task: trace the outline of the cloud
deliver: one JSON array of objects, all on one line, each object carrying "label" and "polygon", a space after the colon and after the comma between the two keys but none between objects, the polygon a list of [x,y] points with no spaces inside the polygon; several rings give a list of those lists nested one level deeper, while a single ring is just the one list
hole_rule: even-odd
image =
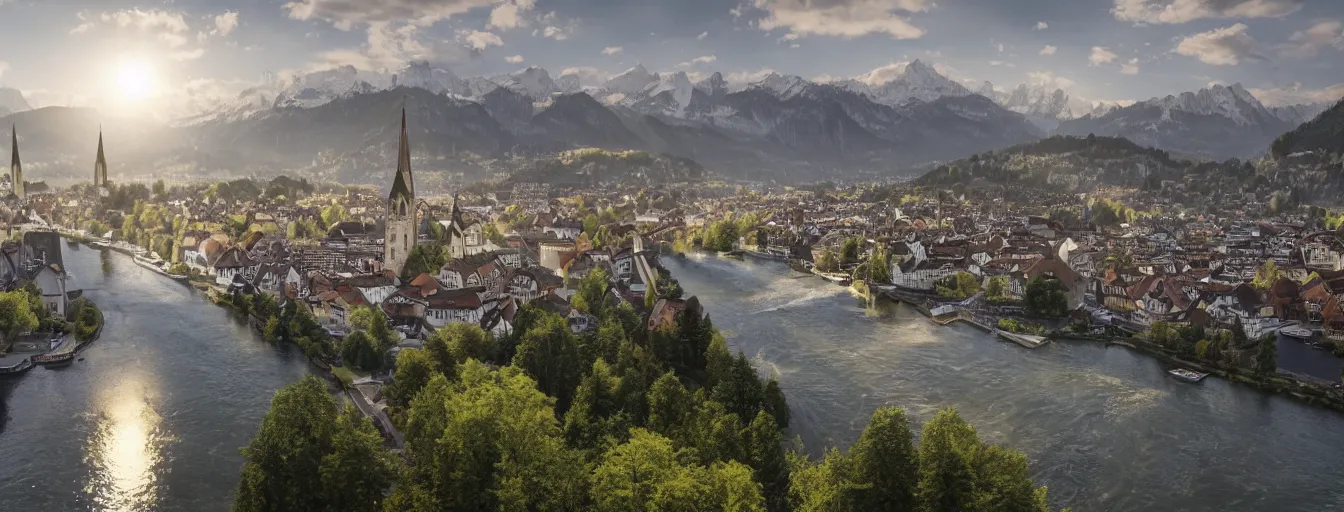
[{"label": "cloud", "polygon": [[1,78],[4,74],[9,68],[10,67],[8,63],[3,61],[0,61],[0,76]]},{"label": "cloud", "polygon": [[1257,51],[1258,43],[1249,35],[1245,24],[1239,23],[1234,25],[1196,34],[1181,40],[1174,51],[1181,55],[1195,57],[1207,64],[1221,66],[1238,65],[1242,59],[1265,60]]},{"label": "cloud", "polygon": [[1138,58],[1132,58],[1126,63],[1122,65],[1121,69],[1121,73],[1127,75],[1136,75],[1139,73]]},{"label": "cloud", "polygon": [[1141,23],[1168,24],[1178,24],[1200,19],[1212,18],[1217,19],[1242,18],[1276,18],[1286,16],[1295,12],[1302,8],[1304,0],[1115,0],[1111,13],[1117,20]]},{"label": "cloud", "polygon": [[506,30],[527,26],[530,22],[525,15],[535,7],[535,0],[514,0],[505,2],[495,7],[490,13],[487,28],[495,28]]},{"label": "cloud", "polygon": [[74,35],[83,34],[94,28],[95,23],[86,21],[80,24],[74,28],[69,31],[69,34]]},{"label": "cloud", "polygon": [[619,46],[613,46],[605,48],[601,51],[602,55],[614,55],[619,53],[623,51],[623,47]]},{"label": "cloud", "polygon": [[1316,22],[1308,30],[1295,32],[1290,38],[1291,43],[1280,46],[1280,52],[1283,56],[1298,58],[1315,58],[1321,50],[1332,47],[1339,50],[1344,50],[1344,25],[1338,20],[1321,20]]},{"label": "cloud", "polygon": [[578,77],[581,85],[586,86],[597,86],[603,84],[609,78],[608,74],[594,67],[571,67],[563,70],[560,74],[561,77],[572,75]]},{"label": "cloud", "polygon": [[176,33],[168,32],[163,32],[158,34],[158,39],[166,43],[170,48],[177,48],[183,46],[189,42],[187,38]]},{"label": "cloud", "polygon": [[1335,84],[1319,89],[1307,89],[1298,81],[1286,87],[1252,88],[1248,89],[1257,99],[1267,106],[1281,106],[1308,103],[1332,103],[1344,98],[1344,83]]},{"label": "cloud", "polygon": [[504,2],[497,0],[296,0],[282,5],[290,18],[301,20],[320,20],[330,22],[340,30],[349,30],[359,25],[377,22],[408,22],[414,25],[427,26],[477,8],[492,7]]},{"label": "cloud", "polygon": [[1037,53],[1044,56],[1054,55],[1057,51],[1057,47],[1052,45],[1046,45]]},{"label": "cloud", "polygon": [[542,33],[544,37],[553,39],[559,41],[567,40],[569,34],[566,30],[555,26],[546,26]]},{"label": "cloud", "polygon": [[1012,68],[1016,68],[1015,64],[1008,62],[996,60],[992,60],[988,62],[991,66]]},{"label": "cloud", "polygon": [[758,82],[776,71],[772,68],[762,68],[755,71],[742,71],[732,72],[724,74],[724,78],[727,83],[735,85],[745,85]]},{"label": "cloud", "polygon": [[515,55],[511,56],[505,57],[505,61],[512,64],[516,64],[524,62],[524,57],[520,55]]},{"label": "cloud", "polygon": [[467,31],[459,32],[458,37],[463,40],[471,47],[478,50],[484,49],[493,46],[501,46],[504,44],[501,38],[497,35],[491,32],[471,30],[473,31]]},{"label": "cloud", "polygon": [[400,67],[413,60],[421,60],[437,62],[463,62],[479,55],[479,50],[463,39],[470,34],[459,32],[460,41],[446,40],[427,34],[415,25],[374,22],[366,29],[367,41],[361,48],[331,50],[321,54],[321,62],[309,67],[318,68],[347,65],[360,69],[373,71]]},{"label": "cloud", "polygon": [[897,12],[922,12],[928,10],[933,2],[926,0],[751,0],[754,8],[765,12],[765,17],[755,22],[755,26],[762,30],[786,29],[791,34],[829,36],[851,38],[872,34],[886,34],[895,39],[918,39],[924,35],[925,31],[913,25]]},{"label": "cloud", "polygon": [[160,30],[171,33],[181,33],[190,31],[183,12],[173,12],[158,10],[143,11],[137,8],[103,13],[99,16],[103,23],[112,23],[123,28],[133,27],[142,30]]},{"label": "cloud", "polygon": [[1107,47],[1093,46],[1089,58],[1089,66],[1093,67],[1114,62],[1118,57],[1118,55],[1110,51]]},{"label": "cloud", "polygon": [[1033,71],[1028,73],[1028,83],[1035,85],[1044,85],[1061,89],[1067,89],[1076,85],[1075,80],[1060,76],[1048,71]]},{"label": "cloud", "polygon": [[214,20],[215,28],[211,35],[226,36],[232,32],[238,27],[238,12],[225,12],[225,13],[215,16]]},{"label": "cloud", "polygon": [[716,55],[709,55],[697,57],[688,62],[683,62],[677,65],[680,67],[689,67],[698,64],[706,63],[711,63],[717,60]]},{"label": "cloud", "polygon": [[1049,26],[1047,22],[1043,21],[1038,21],[1034,27],[1034,30],[1044,30],[1048,28]]},{"label": "cloud", "polygon": [[198,48],[194,50],[175,52],[169,54],[168,59],[175,61],[187,61],[199,59],[205,54],[205,50],[201,48]]},{"label": "cloud", "polygon": [[695,38],[698,40],[703,40],[709,35],[708,31],[704,31]]}]

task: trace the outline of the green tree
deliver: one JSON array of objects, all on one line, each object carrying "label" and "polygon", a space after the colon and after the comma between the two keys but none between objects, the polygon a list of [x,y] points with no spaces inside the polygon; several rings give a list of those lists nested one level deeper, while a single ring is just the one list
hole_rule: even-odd
[{"label": "green tree", "polygon": [[446,245],[434,243],[416,244],[409,254],[401,273],[401,278],[408,282],[425,273],[432,275],[437,275],[440,269],[451,260],[451,255]]},{"label": "green tree", "polygon": [[573,403],[565,415],[564,428],[565,436],[571,446],[583,449],[591,449],[597,447],[600,441],[608,437],[622,437],[630,427],[631,417],[623,411],[622,379],[613,373],[608,364],[600,359],[593,363],[591,371],[584,376],[576,390]]},{"label": "green tree", "polygon": [[1007,298],[1009,286],[1008,278],[1005,276],[993,276],[988,281],[985,288],[987,298],[994,300],[1001,300]]},{"label": "green tree", "polygon": [[311,375],[277,392],[256,436],[244,451],[244,466],[233,511],[318,511],[335,510],[372,511],[379,508],[383,493],[391,481],[392,463],[381,446],[380,437],[369,422],[351,408],[339,414],[335,402],[320,380]]},{"label": "green tree", "polygon": [[841,245],[840,256],[840,265],[850,265],[858,262],[860,251],[864,240],[856,237],[844,239]]},{"label": "green tree", "polygon": [[406,349],[399,352],[396,358],[396,368],[393,379],[393,383],[387,387],[387,396],[400,404],[409,404],[416,394],[425,387],[436,372],[436,365],[426,350]]},{"label": "green tree", "polygon": [[604,270],[600,268],[594,268],[580,281],[575,294],[570,298],[574,307],[584,312],[599,318],[603,317],[606,309],[610,304],[608,291],[610,275]]},{"label": "green tree", "polygon": [[1263,376],[1274,375],[1277,371],[1277,339],[1271,335],[1260,339],[1256,354],[1256,373]]},{"label": "green tree", "polygon": [[557,408],[562,411],[567,410],[580,377],[581,359],[577,345],[565,319],[557,315],[548,314],[529,329],[523,336],[513,359],[513,365],[519,367],[537,382],[537,387],[544,393],[557,399]]},{"label": "green tree", "polygon": [[858,484],[854,496],[856,508],[860,510],[916,510],[915,494],[919,479],[918,456],[913,443],[909,422],[903,410],[892,407],[881,407],[874,412],[858,441],[848,452],[852,460],[853,480]]},{"label": "green tree", "polygon": [[753,479],[761,485],[768,509],[772,512],[788,510],[788,496],[789,474],[788,462],[781,446],[780,428],[772,416],[765,411],[760,411],[752,421],[743,435],[747,448],[747,458],[753,470]]},{"label": "green tree", "polygon": [[1048,317],[1064,317],[1068,312],[1067,298],[1064,293],[1064,287],[1058,280],[1041,277],[1036,277],[1029,281],[1025,291],[1024,298],[1027,311],[1031,314]]},{"label": "green tree", "polygon": [[30,305],[31,296],[21,289],[8,292],[0,292],[0,328],[6,340],[11,342],[16,339],[18,335],[35,330],[39,325],[39,319],[33,312]]},{"label": "green tree", "polygon": [[762,408],[764,397],[763,387],[755,369],[743,353],[739,352],[729,376],[716,384],[711,393],[711,399],[723,404],[729,413],[736,414],[739,418],[754,418]]},{"label": "green tree", "polygon": [[1276,282],[1283,276],[1278,269],[1276,263],[1271,259],[1267,259],[1263,265],[1257,269],[1252,285],[1262,291],[1268,290]]},{"label": "green tree", "polygon": [[917,495],[923,510],[931,512],[949,512],[975,509],[976,497],[976,469],[973,461],[981,445],[974,430],[953,410],[947,409],[940,412],[924,426],[919,447],[919,479]]},{"label": "green tree", "polygon": [[407,463],[389,500],[387,510],[410,511],[453,510],[580,510],[586,497],[586,480],[581,455],[565,447],[552,405],[553,400],[539,392],[534,381],[512,366],[495,371],[472,359],[459,368],[460,379],[455,384],[436,374],[412,402],[407,421],[405,451]]},{"label": "green tree", "polygon": [[789,502],[795,512],[845,512],[856,510],[853,498],[853,485],[848,478],[851,472],[849,459],[837,449],[831,448],[820,463],[813,463],[804,456],[796,453],[789,454],[790,470]]},{"label": "green tree", "polygon": [[941,283],[936,285],[936,290],[940,296],[955,299],[965,299],[973,296],[980,291],[980,287],[979,282],[974,275],[968,272],[957,272],[957,273],[944,279]]}]

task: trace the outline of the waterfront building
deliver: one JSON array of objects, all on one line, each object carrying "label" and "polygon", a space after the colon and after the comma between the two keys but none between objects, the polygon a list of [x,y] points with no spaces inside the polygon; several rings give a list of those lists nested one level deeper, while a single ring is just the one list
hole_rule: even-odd
[{"label": "waterfront building", "polygon": [[409,143],[406,126],[406,116],[403,108],[402,116],[397,170],[387,202],[386,221],[384,241],[384,269],[391,270],[399,274],[404,266],[407,259],[417,240],[416,208],[413,178],[411,168]]}]

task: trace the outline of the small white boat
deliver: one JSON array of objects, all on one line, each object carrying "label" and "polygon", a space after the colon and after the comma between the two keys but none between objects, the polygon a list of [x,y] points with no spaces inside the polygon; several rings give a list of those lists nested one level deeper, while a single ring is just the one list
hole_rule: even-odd
[{"label": "small white boat", "polygon": [[1169,374],[1178,379],[1186,382],[1195,383],[1202,381],[1209,374],[1201,372],[1198,372],[1182,368],[1178,368],[1167,371]]},{"label": "small white boat", "polygon": [[945,304],[934,307],[930,311],[931,316],[938,317],[957,313],[957,309],[955,305],[951,304]]},{"label": "small white boat", "polygon": [[1301,327],[1294,327],[1290,328],[1286,328],[1279,331],[1280,333],[1290,337],[1306,340],[1311,338],[1314,334],[1311,330]]}]

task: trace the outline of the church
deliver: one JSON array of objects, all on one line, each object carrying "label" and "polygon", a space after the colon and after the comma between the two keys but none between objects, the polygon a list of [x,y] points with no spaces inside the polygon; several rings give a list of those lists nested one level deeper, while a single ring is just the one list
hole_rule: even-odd
[{"label": "church", "polygon": [[400,274],[418,238],[416,215],[416,203],[411,165],[409,143],[406,126],[406,114],[403,108],[402,116],[399,149],[398,164],[392,187],[388,197],[384,242],[384,269],[393,271]]}]

